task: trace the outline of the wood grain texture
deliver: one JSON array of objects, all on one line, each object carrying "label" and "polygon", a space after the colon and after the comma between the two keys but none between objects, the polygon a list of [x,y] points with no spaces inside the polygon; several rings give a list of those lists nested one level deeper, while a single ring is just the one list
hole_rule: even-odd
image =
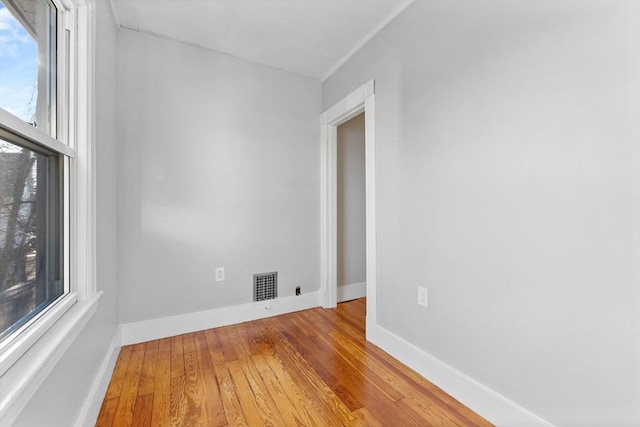
[{"label": "wood grain texture", "polygon": [[157,363],[154,380],[153,404],[152,411],[152,425],[155,427],[163,427],[169,425],[170,409],[170,386],[171,378],[170,374],[171,364],[171,338],[166,338],[158,341],[158,350]]},{"label": "wood grain texture", "polygon": [[488,422],[425,379],[365,339],[365,298],[339,304],[337,308],[328,310],[320,308],[123,347],[120,354],[96,424],[100,426],[201,426],[205,427],[248,426],[491,426]]}]

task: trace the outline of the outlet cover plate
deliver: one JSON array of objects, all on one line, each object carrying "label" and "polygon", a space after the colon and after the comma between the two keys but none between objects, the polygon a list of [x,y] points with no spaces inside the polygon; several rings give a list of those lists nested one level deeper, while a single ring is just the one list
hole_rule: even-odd
[{"label": "outlet cover plate", "polygon": [[223,281],[225,280],[225,271],[223,267],[219,267],[221,268],[216,268],[215,273],[215,278],[216,282]]}]

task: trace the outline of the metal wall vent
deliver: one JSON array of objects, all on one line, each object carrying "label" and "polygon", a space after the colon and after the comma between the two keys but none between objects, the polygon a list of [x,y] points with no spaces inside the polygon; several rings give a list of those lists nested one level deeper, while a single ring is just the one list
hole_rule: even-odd
[{"label": "metal wall vent", "polygon": [[254,301],[262,301],[276,299],[277,297],[277,284],[278,272],[272,272],[268,273],[255,274],[253,275],[254,291]]}]

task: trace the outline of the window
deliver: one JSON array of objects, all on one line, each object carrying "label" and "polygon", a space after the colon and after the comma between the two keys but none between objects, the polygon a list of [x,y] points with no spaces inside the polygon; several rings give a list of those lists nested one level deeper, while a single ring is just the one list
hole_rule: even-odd
[{"label": "window", "polygon": [[57,8],[47,0],[0,0],[0,59],[2,66],[0,70],[1,91],[0,96],[0,107],[12,114],[55,138],[57,133],[56,113],[57,107]]},{"label": "window", "polygon": [[92,38],[93,0],[0,0],[0,425],[11,425],[30,398],[95,312],[99,295],[95,288],[93,243],[95,206],[92,170],[92,69],[93,65]]},{"label": "window", "polygon": [[26,138],[4,124],[0,129],[0,343],[9,339],[25,325],[70,290],[64,285],[63,245],[66,228],[62,221],[64,210],[62,187],[65,161],[65,156],[47,143],[46,135],[56,138],[58,127],[56,122],[57,100],[57,8],[47,0],[0,0],[0,52],[2,64],[0,68],[0,107],[37,130]]},{"label": "window", "polygon": [[5,140],[0,129],[0,341],[8,337],[62,295],[65,291],[62,278],[61,245],[64,229],[61,219],[62,208],[60,187],[61,169],[58,154],[29,144],[25,141],[23,146],[7,141],[12,139],[10,133]]}]

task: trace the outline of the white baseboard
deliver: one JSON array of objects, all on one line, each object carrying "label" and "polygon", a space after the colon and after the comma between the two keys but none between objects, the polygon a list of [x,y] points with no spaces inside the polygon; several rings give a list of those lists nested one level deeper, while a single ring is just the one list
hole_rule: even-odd
[{"label": "white baseboard", "polygon": [[348,301],[355,299],[361,298],[366,296],[366,282],[361,282],[337,287],[337,302],[341,302]]},{"label": "white baseboard", "polygon": [[75,424],[76,427],[85,427],[94,426],[97,419],[115,367],[121,346],[121,327],[118,326],[110,345],[107,353],[100,367],[92,385]]},{"label": "white baseboard", "polygon": [[126,345],[149,341],[217,327],[235,324],[288,313],[303,310],[320,306],[320,295],[318,291],[297,296],[284,297],[273,301],[258,303],[251,303],[174,316],[131,323],[121,325],[122,331],[122,345]]},{"label": "white baseboard", "polygon": [[552,427],[552,424],[521,407],[515,403],[422,350],[378,325],[371,325],[367,324],[367,339],[439,387],[465,405],[498,427]]}]

